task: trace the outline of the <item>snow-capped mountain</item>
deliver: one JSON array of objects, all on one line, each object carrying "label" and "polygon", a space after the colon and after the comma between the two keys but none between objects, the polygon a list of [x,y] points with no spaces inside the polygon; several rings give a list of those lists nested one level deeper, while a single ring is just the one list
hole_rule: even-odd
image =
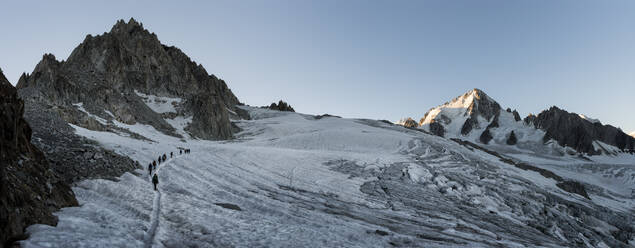
[{"label": "snow-capped mountain", "polygon": [[591,155],[604,154],[615,154],[619,152],[630,151],[635,147],[635,139],[626,135],[618,129],[609,125],[602,125],[600,121],[581,115],[570,113],[555,107],[541,112],[538,116],[530,115],[522,121],[517,111],[509,109],[503,111],[498,103],[482,91],[478,89],[473,89],[449,102],[429,110],[420,121],[420,128],[437,135],[448,138],[456,138],[493,146],[502,151],[525,150],[541,154],[545,153],[562,155],[580,153]]}]

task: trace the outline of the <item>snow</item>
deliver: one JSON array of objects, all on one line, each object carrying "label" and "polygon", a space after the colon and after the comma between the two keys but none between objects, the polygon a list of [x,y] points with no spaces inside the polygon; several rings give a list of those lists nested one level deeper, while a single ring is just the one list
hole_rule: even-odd
[{"label": "snow", "polygon": [[597,119],[591,118],[583,114],[578,114],[579,117],[588,121],[592,123],[602,123]]},{"label": "snow", "polygon": [[[79,110],[82,112],[83,112],[88,115],[88,116],[93,118],[97,121],[103,125],[107,125],[108,121],[96,115],[94,115],[90,113],[83,107],[83,103],[82,102],[78,103],[71,104],[74,106]],[[111,112],[110,115],[112,115]]]},{"label": "snow", "polygon": [[179,134],[187,138],[191,138],[189,134],[184,129],[192,123],[193,117],[191,116],[187,117],[179,116],[174,117],[176,118],[170,119],[165,119],[165,121],[173,127],[175,128],[177,134]]},{"label": "snow", "polygon": [[175,106],[181,103],[183,99],[179,98],[165,97],[145,94],[135,90],[135,92],[138,96],[142,97],[145,104],[151,109],[155,112],[160,114],[163,113],[177,113]]},{"label": "snow", "polygon": [[[132,173],[126,173],[115,181],[98,179],[83,181],[72,187],[81,205],[56,212],[60,223],[55,227],[39,224],[28,227],[29,238],[21,243],[24,247],[141,247],[149,244],[153,247],[386,247],[396,242],[404,247],[484,247],[495,246],[514,247],[531,246],[537,243],[550,247],[567,245],[561,241],[568,232],[554,231],[554,236],[541,236],[525,224],[530,219],[512,205],[519,195],[531,195],[536,199],[545,199],[545,190],[572,202],[593,203],[561,191],[552,179],[502,163],[498,158],[478,150],[472,151],[452,141],[413,130],[376,121],[335,118],[316,119],[308,115],[247,107],[241,107],[249,112],[252,119],[235,122],[243,131],[230,141],[210,141],[187,138],[181,139],[162,134],[151,126],[138,123],[131,125],[113,121],[113,125],[130,130],[151,140],[140,140],[116,133],[95,131],[72,125],[77,134],[95,140],[102,146],[146,165],[161,154],[187,147],[192,153],[178,156],[159,166],[159,193],[154,193],[148,172],[140,169]],[[177,117],[169,122],[181,133],[192,117]],[[543,208],[543,202],[526,198],[531,208]],[[241,211],[225,208],[226,204],[236,204]],[[377,235],[375,230],[387,230],[388,236]],[[626,203],[621,208],[629,211],[633,206]],[[523,139],[531,139],[531,133],[523,133]]]}]

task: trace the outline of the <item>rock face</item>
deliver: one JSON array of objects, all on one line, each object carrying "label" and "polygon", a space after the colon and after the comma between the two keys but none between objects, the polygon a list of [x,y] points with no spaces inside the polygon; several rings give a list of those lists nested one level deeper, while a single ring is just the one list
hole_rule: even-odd
[{"label": "rock face", "polygon": [[514,132],[515,131],[511,131],[511,133],[510,133],[508,138],[506,142],[509,145],[515,145],[517,142],[517,138]]},{"label": "rock face", "polygon": [[274,110],[282,111],[295,112],[295,110],[287,103],[281,100],[276,104],[275,102],[271,104],[268,108]]},{"label": "rock face", "polygon": [[[160,131],[173,136],[181,136],[166,120],[180,116],[193,119],[186,129],[192,136],[204,139],[228,139],[232,137],[232,128],[227,110],[232,111],[239,102],[223,80],[208,74],[204,68],[192,61],[179,49],[161,44],[156,35],[143,28],[141,24],[132,19],[127,23],[122,20],[118,21],[108,33],[96,36],[88,35],[80,45],[74,50],[66,61],[57,61],[53,55],[45,55],[30,75],[24,74],[20,79],[17,86],[22,97],[29,102],[36,102],[53,109],[67,122],[93,130],[102,130],[107,128],[95,116],[107,120],[114,120],[128,124],[140,123],[150,125]],[[85,111],[78,110],[78,106],[82,107]]]},{"label": "rock face", "polygon": [[40,103],[31,102],[30,104],[25,105],[25,118],[31,126],[33,131],[33,138],[32,143],[45,153],[52,171],[66,183],[73,183],[83,179],[98,178],[114,178],[119,176],[128,171],[132,171],[140,166],[138,164],[127,157],[119,155],[111,151],[102,148],[96,142],[87,139],[74,133],[74,129],[65,122],[57,112],[53,111]]},{"label": "rock face", "polygon": [[603,125],[598,122],[594,123],[582,118],[577,114],[565,111],[554,106],[549,109],[542,112],[533,119],[525,120],[532,122],[536,128],[546,131],[545,140],[552,139],[556,140],[561,146],[568,146],[574,148],[576,151],[591,154],[597,154],[598,152],[593,145],[593,141],[600,141],[606,144],[612,145],[622,150],[632,150],[635,146],[635,138],[626,134],[619,129],[609,125]]},{"label": "rock face", "polygon": [[490,132],[489,128],[488,128],[483,131],[479,138],[480,142],[484,144],[488,144],[493,138]]},{"label": "rock face", "polygon": [[440,124],[436,122],[433,122],[429,124],[429,131],[433,134],[442,137],[444,137],[445,133],[445,131],[444,127]]},{"label": "rock face", "polygon": [[24,228],[32,224],[41,223],[52,225],[57,224],[57,218],[51,213],[62,207],[78,205],[75,197],[69,186],[52,173],[44,155],[38,148],[31,144],[31,128],[22,116],[24,111],[24,102],[18,98],[16,90],[6,79],[0,70],[0,234],[0,247],[9,246],[13,241],[24,238]]}]

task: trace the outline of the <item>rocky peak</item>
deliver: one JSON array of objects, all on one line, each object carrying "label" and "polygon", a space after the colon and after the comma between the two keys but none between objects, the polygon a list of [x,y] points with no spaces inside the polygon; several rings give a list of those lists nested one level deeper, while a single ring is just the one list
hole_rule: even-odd
[{"label": "rocky peak", "polygon": [[[178,116],[192,118],[192,122],[186,129],[192,136],[205,139],[227,139],[233,137],[229,117],[228,110],[233,111],[239,102],[224,81],[208,73],[201,65],[194,62],[178,48],[161,44],[156,35],[143,28],[142,24],[131,18],[128,22],[120,20],[114,25],[110,32],[95,36],[88,35],[80,45],[76,47],[65,62],[58,62],[53,55],[46,55],[30,75],[26,74],[21,78],[18,87],[24,98],[55,106],[67,122],[94,130],[103,130],[108,128],[89,118],[91,114],[107,120],[113,119],[128,124],[142,123],[153,126],[158,130],[170,135],[181,136],[166,120]],[[150,107],[158,97],[164,99],[177,99],[171,102],[173,106],[166,106],[169,112],[159,111]],[[90,114],[82,113],[76,106],[81,103]]]},{"label": "rocky peak", "polygon": [[139,22],[137,22],[134,18],[130,18],[128,22],[127,23],[122,19],[118,20],[115,25],[111,28],[111,33],[127,33],[131,31],[132,30],[144,30],[143,28],[143,24]]},{"label": "rocky peak", "polygon": [[544,140],[554,139],[562,146],[573,147],[576,151],[591,154],[595,154],[599,153],[594,144],[596,140],[616,147],[622,150],[632,150],[635,146],[635,138],[626,134],[619,129],[610,125],[602,125],[599,121],[592,122],[576,113],[570,113],[555,106],[552,107],[542,112],[534,118],[526,118],[525,121],[533,123],[535,127],[543,130],[546,132]]},{"label": "rocky peak", "polygon": [[417,122],[411,118],[409,117],[401,119],[400,119],[397,124],[400,125],[401,125],[407,128],[415,128],[419,126]]}]

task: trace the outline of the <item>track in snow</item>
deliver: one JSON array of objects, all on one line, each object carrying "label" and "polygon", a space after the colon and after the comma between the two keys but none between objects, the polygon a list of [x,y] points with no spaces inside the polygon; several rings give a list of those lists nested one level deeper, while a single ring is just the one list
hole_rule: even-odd
[{"label": "track in snow", "polygon": [[[145,245],[144,247],[148,248],[152,247],[156,233],[159,223],[159,215],[161,211],[161,195],[160,188],[161,187],[157,186],[157,190],[155,192],[155,196],[153,202],[153,208],[151,216],[151,223],[149,228],[145,235]],[[152,183],[152,177],[154,174],[158,174],[162,167],[170,163],[174,158],[179,156],[174,156],[173,158],[169,158],[164,162],[158,165],[157,168],[149,178],[149,182]]]}]

